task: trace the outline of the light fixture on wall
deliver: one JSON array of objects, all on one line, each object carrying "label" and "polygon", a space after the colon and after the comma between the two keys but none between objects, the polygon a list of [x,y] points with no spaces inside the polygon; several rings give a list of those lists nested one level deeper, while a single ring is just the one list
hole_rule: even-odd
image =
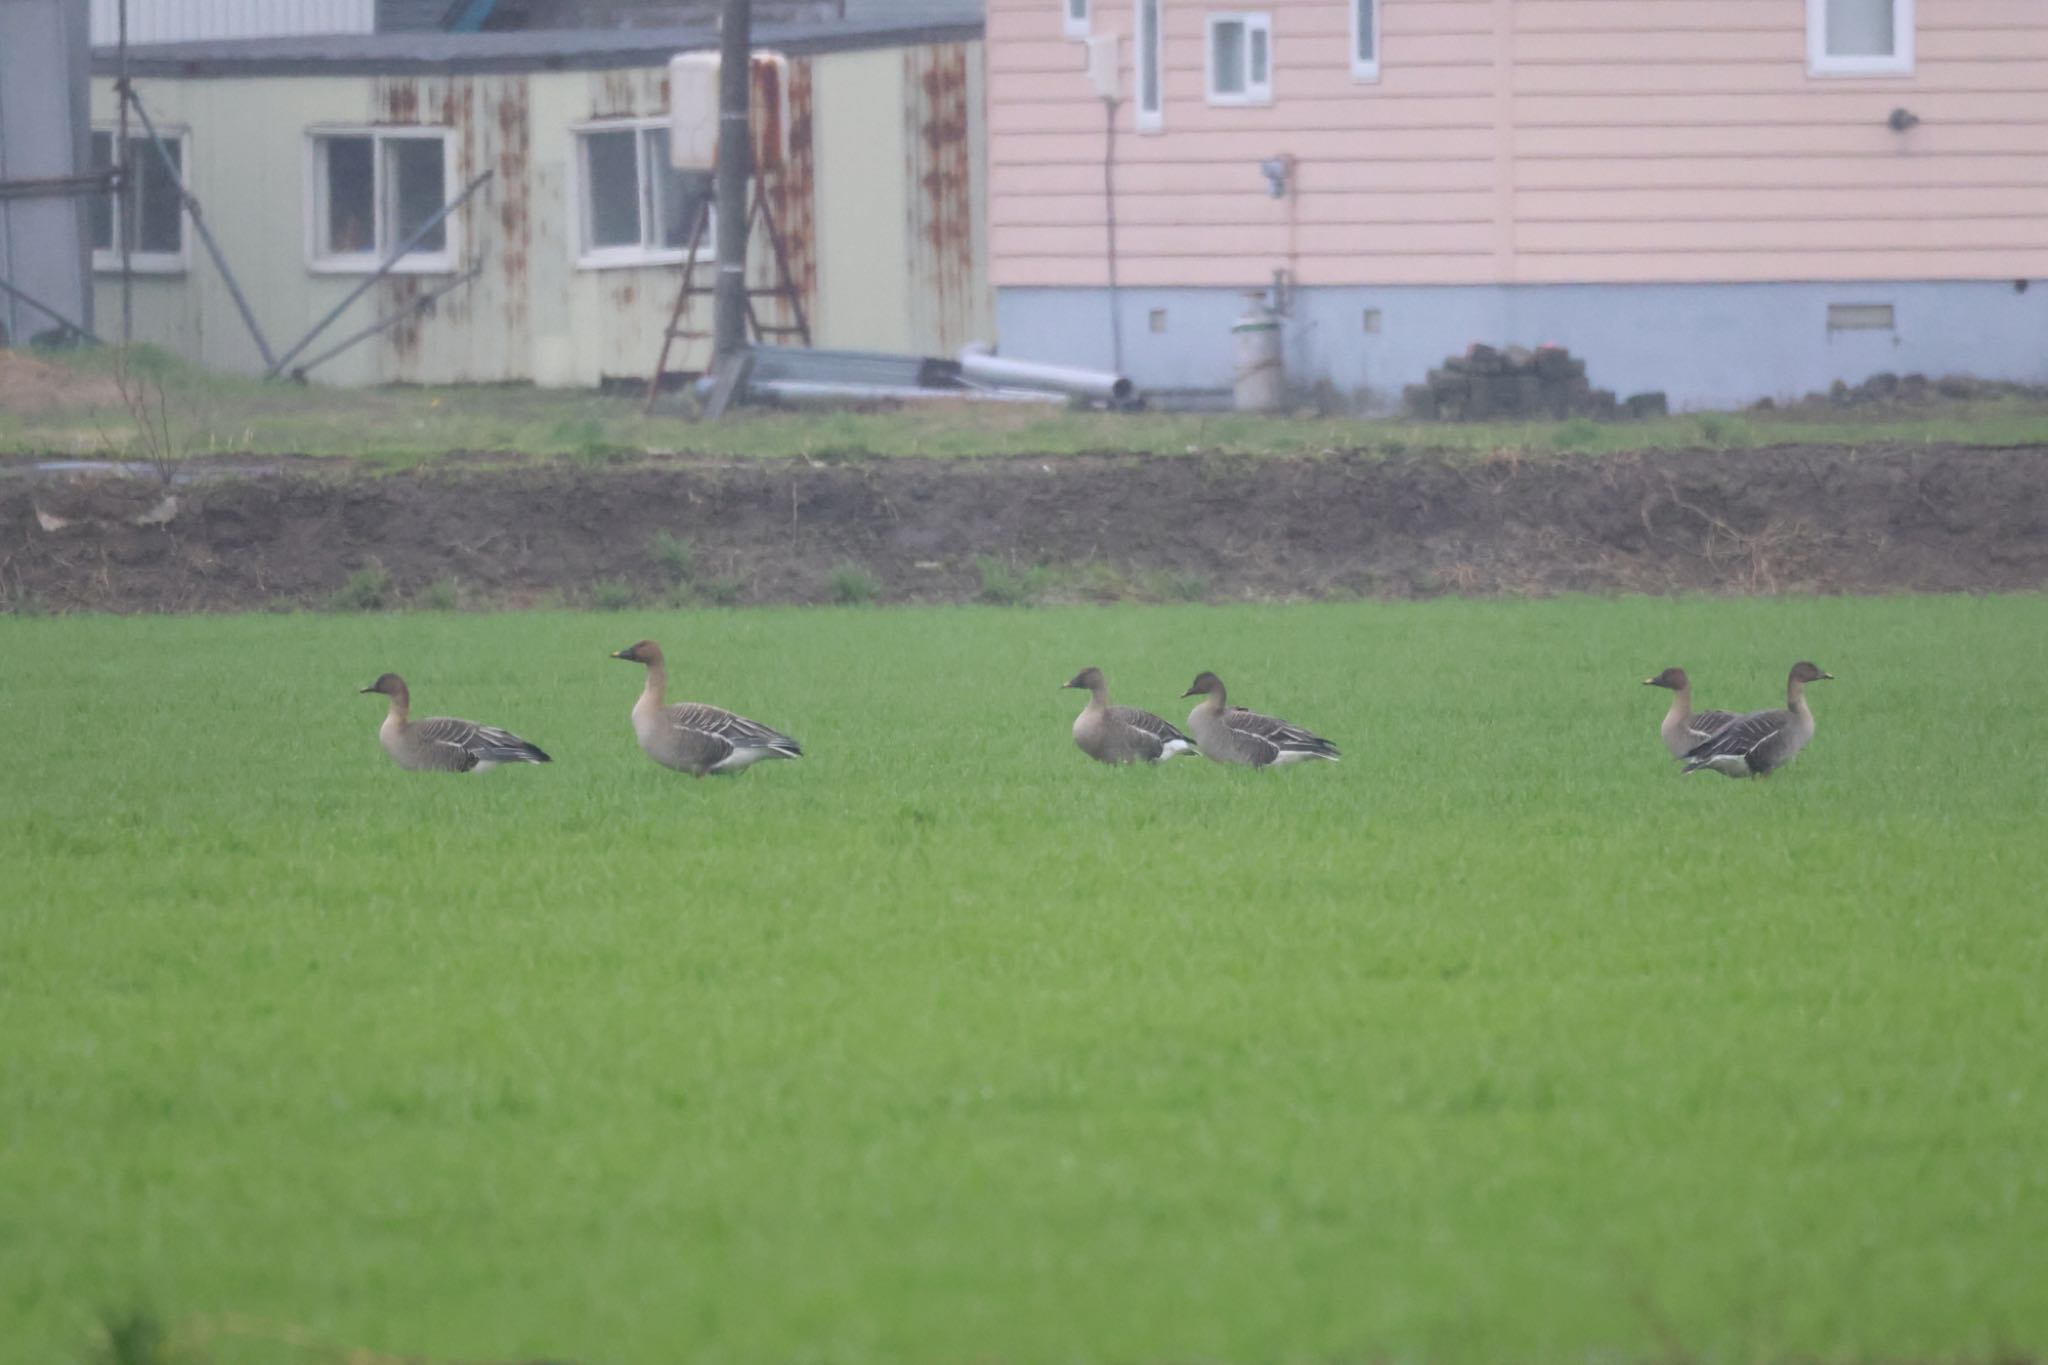
[{"label": "light fixture on wall", "polygon": [[1295,159],[1291,156],[1283,156],[1265,159],[1259,162],[1259,169],[1268,182],[1270,196],[1276,199],[1286,197]]},{"label": "light fixture on wall", "polygon": [[1920,117],[1903,107],[1895,107],[1890,113],[1887,120],[1888,126],[1895,132],[1904,133],[1921,123]]}]

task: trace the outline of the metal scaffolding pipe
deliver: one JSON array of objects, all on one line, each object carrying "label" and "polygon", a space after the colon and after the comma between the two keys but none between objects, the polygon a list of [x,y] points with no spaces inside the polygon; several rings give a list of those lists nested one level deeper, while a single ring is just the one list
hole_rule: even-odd
[{"label": "metal scaffolding pipe", "polygon": [[68,330],[96,344],[104,344],[101,339],[85,328],[34,297],[14,286],[4,279],[0,279],[0,291],[16,299],[51,318]]},{"label": "metal scaffolding pipe", "polygon": [[1136,397],[1136,388],[1129,378],[1112,372],[1009,359],[991,354],[985,348],[970,346],[958,353],[962,374],[969,379],[992,385],[1043,389],[1120,404],[1131,402]]}]

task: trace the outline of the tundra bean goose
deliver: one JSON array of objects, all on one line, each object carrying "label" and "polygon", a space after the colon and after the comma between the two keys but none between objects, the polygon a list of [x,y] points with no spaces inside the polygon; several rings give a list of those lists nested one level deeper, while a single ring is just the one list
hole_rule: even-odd
[{"label": "tundra bean goose", "polygon": [[1816,724],[1803,694],[1806,683],[1834,677],[1807,660],[1794,664],[1787,679],[1787,708],[1740,715],[1685,753],[1685,774],[1708,768],[1732,777],[1763,776],[1791,761],[1812,739]]},{"label": "tundra bean goose", "polygon": [[611,657],[644,664],[647,670],[644,688],[631,713],[635,733],[644,752],[657,763],[697,776],[738,772],[763,759],[795,759],[803,754],[797,741],[765,725],[714,706],[692,702],[665,704],[666,668],[664,655],[656,643],[645,639]]},{"label": "tundra bean goose", "polygon": [[1271,716],[1227,706],[1225,686],[1213,672],[1201,672],[1185,695],[1205,698],[1188,715],[1188,729],[1201,753],[1219,762],[1256,767],[1285,764],[1310,759],[1339,760],[1337,746],[1303,728]]},{"label": "tundra bean goose", "polygon": [[1692,749],[1735,718],[1733,713],[1717,710],[1693,712],[1689,677],[1683,668],[1669,667],[1654,677],[1644,680],[1644,685],[1670,689],[1674,695],[1660,728],[1661,739],[1673,757],[1682,758]]},{"label": "tundra bean goose", "polygon": [[433,717],[415,722],[409,719],[409,690],[400,675],[387,672],[360,692],[383,694],[389,699],[388,713],[379,731],[380,742],[393,760],[403,769],[417,771],[483,772],[505,762],[550,763],[551,757],[536,746],[503,729],[453,717]]},{"label": "tundra bean goose", "polygon": [[1105,679],[1099,667],[1086,667],[1063,687],[1089,690],[1091,698],[1071,727],[1075,744],[1088,756],[1104,763],[1160,762],[1179,755],[1195,753],[1195,746],[1176,726],[1140,708],[1109,704]]}]

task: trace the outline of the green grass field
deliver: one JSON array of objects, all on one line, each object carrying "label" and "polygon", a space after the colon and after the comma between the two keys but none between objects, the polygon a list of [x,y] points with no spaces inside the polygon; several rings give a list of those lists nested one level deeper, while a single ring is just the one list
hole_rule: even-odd
[{"label": "green grass field", "polygon": [[[0,1359],[93,1360],[96,1323],[144,1310],[169,1325],[186,1361],[325,1362],[347,1347],[442,1360],[948,1362],[1970,1359],[2048,1349],[2048,712],[2048,598],[1438,603],[1299,607],[0,620],[0,899]],[[1104,665],[1117,698],[1179,717],[1195,670],[1343,744],[1344,763],[1252,774],[1193,759],[1142,772],[1092,766],[1066,737],[1081,696],[1056,686],[1087,662]],[[1820,735],[1794,767],[1762,784],[1676,775],[1653,733],[1666,698],[1638,680],[1681,662],[1708,706],[1776,705],[1787,665],[1806,655],[1839,675],[1813,690]],[[646,763],[626,723],[641,673],[604,655],[645,633],[667,644],[682,695],[725,703],[798,735],[810,757],[700,783]],[[387,667],[409,677],[418,708],[505,724],[553,751],[556,763],[464,779],[400,773],[376,746],[382,699],[354,694]]]}]

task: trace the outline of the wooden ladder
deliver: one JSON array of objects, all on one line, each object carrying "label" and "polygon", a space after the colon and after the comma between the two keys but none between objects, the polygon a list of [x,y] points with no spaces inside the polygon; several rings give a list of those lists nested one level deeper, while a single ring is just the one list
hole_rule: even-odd
[{"label": "wooden ladder", "polygon": [[[774,283],[763,286],[749,285],[745,292],[745,315],[749,333],[756,345],[772,338],[796,337],[804,348],[812,345],[812,336],[800,293],[788,267],[784,243],[762,180],[756,177],[748,214],[748,241],[758,227],[764,231],[771,248]],[[699,252],[710,223],[712,205],[708,197],[697,205],[683,263],[680,286],[664,334],[662,346],[647,389],[643,412],[651,412],[668,372],[668,362],[676,341],[711,338],[711,332],[686,326],[692,298],[715,295],[715,282],[700,283],[694,278]],[[787,302],[794,323],[764,323],[755,306],[756,298],[777,298]]]}]

